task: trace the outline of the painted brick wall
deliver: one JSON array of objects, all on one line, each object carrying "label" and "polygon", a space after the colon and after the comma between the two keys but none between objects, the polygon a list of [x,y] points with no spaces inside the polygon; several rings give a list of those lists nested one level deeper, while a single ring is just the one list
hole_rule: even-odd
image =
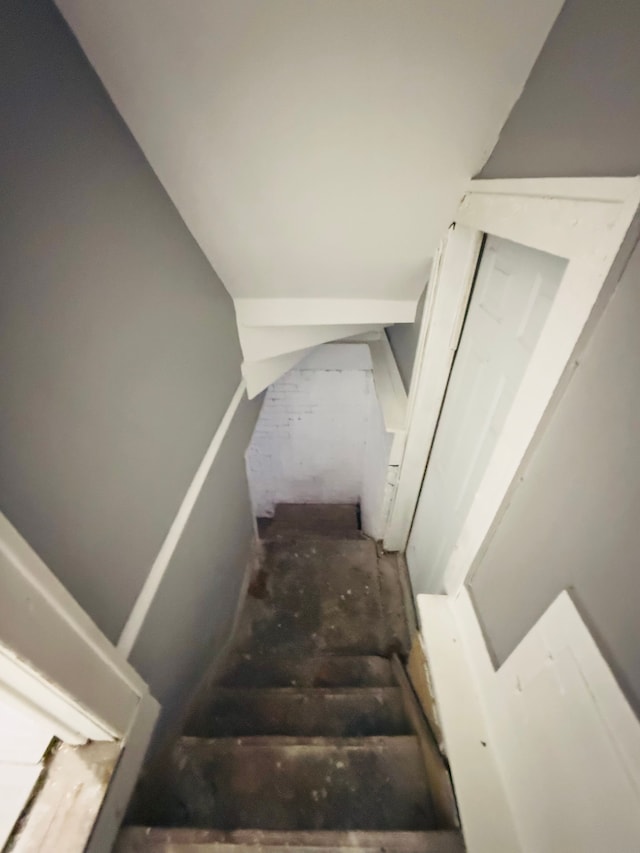
[{"label": "painted brick wall", "polygon": [[269,516],[279,502],[361,502],[367,505],[367,517],[374,519],[383,487],[390,440],[384,430],[377,402],[368,346],[352,344],[331,344],[319,348],[267,390],[262,410],[247,455],[247,468],[254,505],[257,516]]}]

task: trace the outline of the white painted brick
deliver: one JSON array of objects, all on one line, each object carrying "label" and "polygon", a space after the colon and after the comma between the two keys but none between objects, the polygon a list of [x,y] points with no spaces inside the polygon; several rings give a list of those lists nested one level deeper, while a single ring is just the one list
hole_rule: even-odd
[{"label": "white painted brick", "polygon": [[373,535],[379,535],[377,517],[381,504],[390,447],[390,436],[386,434],[375,392],[370,360],[351,355],[356,345],[347,345],[348,369],[339,369],[338,351],[332,350],[330,359],[317,357],[313,362],[299,365],[269,387],[247,456],[247,467],[255,513],[259,516],[271,515],[276,504],[282,502],[361,502],[365,522]]}]

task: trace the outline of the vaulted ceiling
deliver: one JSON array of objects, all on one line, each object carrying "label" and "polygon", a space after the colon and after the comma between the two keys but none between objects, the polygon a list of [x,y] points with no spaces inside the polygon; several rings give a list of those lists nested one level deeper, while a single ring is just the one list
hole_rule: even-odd
[{"label": "vaulted ceiling", "polygon": [[255,365],[265,361],[277,374],[277,359],[321,342],[413,318],[436,244],[450,221],[467,181],[484,163],[562,4],[559,0],[100,0],[56,0],[60,8],[169,195],[235,301],[250,387]]}]

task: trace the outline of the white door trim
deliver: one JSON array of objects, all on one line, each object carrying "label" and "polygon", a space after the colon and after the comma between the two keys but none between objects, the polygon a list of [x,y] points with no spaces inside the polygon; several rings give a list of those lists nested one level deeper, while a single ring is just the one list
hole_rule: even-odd
[{"label": "white door trim", "polygon": [[121,743],[120,755],[92,829],[90,839],[83,853],[101,853],[112,848],[114,844],[140,772],[153,732],[160,709],[158,702],[148,692],[141,699],[137,711]]},{"label": "white door trim", "polygon": [[[123,653],[114,647],[4,515],[0,515],[0,695],[12,705],[28,709],[47,722],[53,732],[68,744],[77,745],[87,740],[116,741],[111,746],[118,751],[118,759],[113,774],[90,787],[95,792],[90,803],[77,795],[91,770],[82,775],[83,759],[77,759],[78,775],[65,776],[65,785],[53,779],[57,798],[64,806],[55,823],[60,849],[78,850],[79,827],[91,825],[101,812],[93,832],[97,840],[88,850],[106,850],[111,848],[145,755],[160,708],[145,683],[127,661]],[[43,829],[31,810],[22,826],[16,850],[35,848],[21,836]],[[40,799],[36,797],[33,808],[38,812]],[[51,808],[51,800],[47,799],[43,809]]]},{"label": "white door trim", "polygon": [[[562,591],[499,668],[495,670],[468,590],[464,587],[457,596],[419,595],[417,599],[430,683],[440,714],[444,743],[452,773],[467,849],[479,853],[531,851],[576,851],[598,853],[603,849],[603,838],[612,851],[640,850],[640,724],[567,590]],[[597,803],[597,808],[587,809],[584,803]]]},{"label": "white door trim", "polygon": [[141,700],[148,692],[148,687],[117,649],[109,641],[8,520],[0,513],[0,578],[2,590],[0,598],[0,687],[5,693],[32,707],[60,725],[61,731],[77,733],[76,741],[118,738],[124,736]]},{"label": "white door trim", "polygon": [[408,432],[397,492],[384,541],[387,550],[405,550],[461,329],[483,234],[491,234],[569,259],[557,295],[446,570],[443,587],[453,595],[465,583],[512,487],[518,482],[518,472],[528,450],[536,444],[545,414],[563,394],[575,364],[638,236],[638,209],[640,205],[640,178],[473,180],[458,209],[454,224],[443,241],[434,265],[425,306],[408,404],[409,415]]},{"label": "white door trim", "polygon": [[459,339],[482,241],[482,234],[475,230],[452,225],[437,250],[432,267],[422,317],[407,405],[407,430],[399,478],[384,538],[384,548],[389,551],[401,551],[405,550],[442,404]]}]

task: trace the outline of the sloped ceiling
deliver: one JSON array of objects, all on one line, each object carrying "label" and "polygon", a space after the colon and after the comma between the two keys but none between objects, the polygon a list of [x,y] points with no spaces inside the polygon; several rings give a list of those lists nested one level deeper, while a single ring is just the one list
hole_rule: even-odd
[{"label": "sloped ceiling", "polygon": [[466,183],[485,161],[561,6],[560,0],[99,0],[58,0],[58,4],[117,106],[207,257],[234,298],[332,298],[416,300],[422,290],[433,249],[450,220]]}]

